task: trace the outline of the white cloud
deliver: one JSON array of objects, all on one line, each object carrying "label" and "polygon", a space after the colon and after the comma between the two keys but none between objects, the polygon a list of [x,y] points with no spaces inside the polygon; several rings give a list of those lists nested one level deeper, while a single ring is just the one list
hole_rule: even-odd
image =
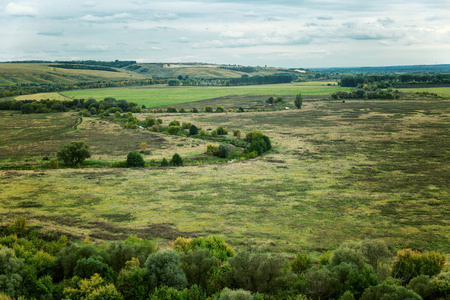
[{"label": "white cloud", "polygon": [[84,16],[80,18],[80,20],[90,22],[109,22],[113,20],[127,19],[131,16],[127,13],[119,13],[113,15],[100,17],[89,14]]},{"label": "white cloud", "polygon": [[38,13],[36,9],[31,5],[27,3],[17,3],[12,2],[8,3],[5,9],[5,13],[8,15],[15,16],[36,16]]}]

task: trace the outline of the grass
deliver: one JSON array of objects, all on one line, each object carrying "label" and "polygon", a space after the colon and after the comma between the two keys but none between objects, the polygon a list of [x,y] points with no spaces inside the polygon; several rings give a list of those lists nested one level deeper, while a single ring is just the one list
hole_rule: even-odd
[{"label": "grass", "polygon": [[435,93],[442,97],[449,98],[450,98],[450,87],[441,87],[435,88],[406,88],[398,89],[399,91],[407,93],[420,93],[422,92]]},{"label": "grass", "polygon": [[53,65],[55,64],[39,63],[0,63],[0,85],[7,85],[35,83],[39,84],[58,83],[77,83],[85,81],[95,81],[109,79],[113,80],[128,79],[141,79],[146,77],[136,73],[126,71],[119,69],[121,72],[112,72],[93,70],[83,70],[65,69],[49,67],[49,65]]},{"label": "grass", "polygon": [[18,96],[13,99],[18,100],[38,100],[36,101],[49,99],[53,100],[64,101],[71,100],[71,99],[58,93],[38,93],[36,94],[28,95],[24,95]]},{"label": "grass", "polygon": [[280,95],[283,96],[300,94],[309,95],[317,95],[330,94],[336,91],[349,89],[336,86],[329,86],[325,84],[319,85],[316,83],[307,84],[303,83],[292,83],[290,84],[258,85],[252,86],[230,87],[186,87],[164,88],[145,87],[143,88],[115,88],[101,89],[79,90],[67,91],[62,93],[63,95],[71,98],[86,99],[91,97],[96,99],[101,100],[107,97],[113,97],[117,99],[123,99],[143,105],[147,107],[154,107],[166,105],[173,105],[233,95],[237,98],[243,95],[264,95],[264,101],[270,96]]},{"label": "grass", "polygon": [[[383,239],[395,249],[409,248],[450,252],[450,205],[449,138],[450,108],[448,100],[432,99],[404,101],[306,101],[302,110],[223,114],[162,114],[165,124],[174,119],[213,129],[222,124],[229,130],[241,129],[244,133],[254,129],[261,130],[270,137],[275,147],[274,152],[259,158],[240,162],[161,169],[74,169],[23,171],[0,171],[0,218],[3,223],[11,222],[18,215],[27,216],[33,226],[39,226],[43,230],[60,232],[75,238],[82,238],[87,235],[96,240],[124,239],[130,234],[161,241],[172,240],[178,236],[219,235],[237,249],[259,246],[262,250],[291,253],[300,251],[319,252],[335,247],[343,241],[370,238]],[[144,132],[121,129],[105,121],[87,119],[74,131],[69,124],[55,140],[67,136],[66,140],[83,136],[91,146],[94,157],[124,157],[130,149],[137,150],[140,141],[147,141],[152,151],[150,158],[169,158],[175,149],[187,151],[182,155],[202,152],[193,146],[203,141],[186,139],[182,148],[178,137],[154,135],[166,141],[143,140]],[[9,145],[34,136],[22,134],[28,126],[19,126],[28,118],[37,118],[29,124],[52,122],[66,126],[62,120],[73,120],[69,113],[58,116],[3,114],[0,119],[5,124],[16,124],[0,134],[2,159],[9,159],[14,151],[5,152]],[[31,157],[42,138],[36,137],[27,148]]]}]

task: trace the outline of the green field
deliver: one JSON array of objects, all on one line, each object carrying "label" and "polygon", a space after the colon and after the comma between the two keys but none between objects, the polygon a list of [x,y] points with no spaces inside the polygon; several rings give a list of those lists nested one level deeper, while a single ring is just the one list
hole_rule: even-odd
[{"label": "green field", "polygon": [[[27,216],[31,226],[44,232],[60,232],[82,240],[87,234],[94,240],[110,240],[123,239],[132,234],[159,241],[160,245],[179,236],[220,235],[237,250],[257,246],[262,250],[290,253],[322,251],[334,248],[343,241],[370,238],[384,239],[394,249],[407,248],[437,250],[450,254],[450,187],[449,149],[450,101],[438,99],[392,101],[308,101],[302,110],[216,114],[160,114],[165,124],[174,119],[195,124],[205,129],[224,125],[230,132],[240,128],[244,133],[258,128],[271,138],[275,149],[262,157],[235,163],[205,165],[163,169],[126,169],[98,168],[22,171],[0,171],[0,221],[7,225],[18,215]],[[25,153],[16,158],[42,163],[43,154],[53,158],[60,144],[73,140],[84,140],[92,146],[93,159],[106,160],[124,159],[128,151],[139,149],[139,142],[147,142],[152,152],[146,160],[169,157],[176,151],[186,156],[204,152],[206,142],[189,138],[175,137],[139,130],[127,130],[105,120],[86,119],[74,130],[77,118],[71,114],[23,115],[5,112],[1,115],[0,148],[2,165],[14,163],[14,153]],[[293,85],[291,92],[298,92],[303,87]]]},{"label": "green field", "polygon": [[117,99],[123,99],[150,107],[166,105],[174,105],[182,103],[191,102],[233,95],[239,96],[242,95],[265,95],[268,97],[278,95],[295,95],[300,93],[303,95],[317,95],[330,94],[336,91],[350,89],[337,86],[329,86],[324,83],[317,83],[300,83],[267,85],[259,85],[236,87],[189,87],[157,88],[152,87],[142,88],[115,88],[101,89],[77,90],[62,92],[63,95],[73,98],[79,99],[84,98],[86,99],[91,97],[96,99],[101,100],[107,97],[113,97]]},{"label": "green field", "polygon": [[399,91],[407,93],[423,93],[421,92],[435,93],[442,97],[449,98],[450,98],[450,87],[440,87],[436,88],[405,88],[399,89]]}]

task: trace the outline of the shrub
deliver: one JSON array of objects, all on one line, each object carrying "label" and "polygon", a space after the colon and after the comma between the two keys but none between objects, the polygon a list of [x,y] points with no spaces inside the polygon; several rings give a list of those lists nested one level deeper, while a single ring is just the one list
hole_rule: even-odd
[{"label": "shrub", "polygon": [[203,129],[201,129],[199,133],[199,135],[203,137],[207,135],[206,131]]},{"label": "shrub", "polygon": [[147,126],[145,127],[150,127],[156,124],[156,119],[151,117],[147,117],[144,122],[144,124]]},{"label": "shrub", "polygon": [[24,260],[20,258],[15,257],[14,250],[4,247],[0,248],[0,291],[8,296],[15,297],[20,288],[22,284],[23,279],[26,273],[23,268],[23,264]]},{"label": "shrub", "polygon": [[218,156],[222,158],[225,158],[229,156],[230,152],[230,146],[227,144],[220,144],[218,150]]},{"label": "shrub", "polygon": [[274,102],[274,97],[270,96],[272,97],[270,97],[265,101],[269,104],[273,104]]},{"label": "shrub", "polygon": [[167,80],[169,81],[167,82],[169,86],[179,86],[181,84],[180,80],[176,79],[169,79],[171,80]]},{"label": "shrub", "polygon": [[217,156],[219,155],[219,146],[215,144],[208,144],[207,147],[207,153],[212,155]]},{"label": "shrub", "polygon": [[123,298],[120,294],[115,288],[113,284],[108,284],[103,280],[99,274],[94,274],[91,278],[87,279],[79,279],[78,277],[74,277],[71,284],[72,286],[64,288],[63,293],[63,299],[75,299],[98,300],[102,299],[115,300],[123,300]]},{"label": "shrub", "polygon": [[143,158],[141,154],[136,151],[133,151],[128,153],[126,161],[127,165],[127,167],[144,167],[145,165],[144,159]]},{"label": "shrub", "polygon": [[177,135],[180,131],[180,127],[178,126],[169,126],[168,131],[169,134],[172,135]]},{"label": "shrub", "polygon": [[261,139],[263,135],[262,132],[258,131],[251,131],[246,134],[245,139],[248,142],[250,142],[254,140]]},{"label": "shrub", "polygon": [[181,128],[184,129],[189,129],[191,127],[191,123],[186,122],[182,122]]},{"label": "shrub", "polygon": [[217,130],[214,130],[210,133],[211,137],[217,137],[218,135]]},{"label": "shrub", "polygon": [[146,142],[142,142],[140,145],[140,150],[141,152],[145,152],[147,148],[147,143]]},{"label": "shrub", "polygon": [[173,166],[181,166],[183,165],[183,161],[180,155],[176,153],[175,153],[172,158],[170,162],[170,165]]},{"label": "shrub", "polygon": [[202,237],[196,238],[191,241],[192,246],[190,248],[195,249],[201,248],[208,249],[211,253],[211,254],[222,262],[235,255],[234,249],[229,246],[223,239],[217,236],[211,235],[206,238]]},{"label": "shrub", "polygon": [[241,131],[238,129],[237,129],[233,131],[233,135],[237,138],[240,138],[241,134]]},{"label": "shrub", "polygon": [[218,135],[225,135],[229,132],[222,126],[218,127],[216,130]]},{"label": "shrub", "polygon": [[176,120],[174,120],[170,122],[169,125],[170,126],[179,126],[180,128],[180,122]]},{"label": "shrub", "polygon": [[177,109],[173,106],[168,106],[167,108],[167,112],[170,113],[177,113]]},{"label": "shrub", "polygon": [[161,167],[165,167],[169,166],[169,164],[166,158],[163,158],[160,165]]},{"label": "shrub", "polygon": [[198,135],[199,131],[199,130],[195,125],[191,125],[189,128],[189,134],[192,135]]},{"label": "shrub", "polygon": [[383,283],[379,285],[372,287],[367,288],[362,295],[361,300],[376,300],[380,299],[399,300],[420,300],[422,299],[418,294],[413,291],[401,286],[388,285]]},{"label": "shrub", "polygon": [[193,113],[198,113],[199,112],[197,108],[194,108],[190,111]]},{"label": "shrub", "polygon": [[65,164],[69,166],[75,166],[83,163],[86,159],[92,157],[89,151],[89,147],[83,142],[73,142],[70,144],[66,145],[65,144],[57,154],[57,158],[64,161]]},{"label": "shrub", "polygon": [[206,289],[207,285],[207,281],[210,275],[210,271],[213,267],[218,266],[218,260],[212,255],[208,249],[199,249],[189,253],[181,258],[181,267],[185,274],[188,281],[189,285],[198,285],[205,289]]},{"label": "shrub", "polygon": [[28,223],[26,217],[17,217],[14,222],[11,226],[10,228],[12,232],[14,232],[17,236],[21,236],[25,235],[28,230]]},{"label": "shrub", "polygon": [[225,112],[225,110],[223,106],[221,106],[217,108],[216,111],[217,113],[221,113]]},{"label": "shrub", "polygon": [[159,132],[159,126],[158,125],[154,125],[149,129],[153,132]]},{"label": "shrub", "polygon": [[210,113],[214,112],[213,111],[213,108],[210,106],[206,106],[205,108],[205,112]]},{"label": "shrub", "polygon": [[255,299],[250,291],[248,291],[241,289],[236,290],[232,290],[228,288],[224,288],[226,289],[223,289],[219,296],[218,300],[253,300]]},{"label": "shrub", "polygon": [[182,113],[186,113],[187,111],[183,108],[181,108],[179,112]]},{"label": "shrub", "polygon": [[133,258],[125,264],[125,268],[122,269],[119,274],[116,283],[117,290],[123,295],[125,300],[144,299],[148,293],[148,289],[147,285],[145,281],[145,269],[140,267],[140,263],[137,258]]},{"label": "shrub", "polygon": [[439,274],[442,270],[446,262],[446,258],[444,254],[440,253],[433,252],[421,253],[416,252],[410,249],[404,249],[398,251],[392,267],[392,273],[393,277],[401,279],[406,285],[411,279],[420,275],[424,275],[433,276]]},{"label": "shrub", "polygon": [[149,279],[149,282],[152,288],[159,288],[163,286],[172,287],[180,290],[187,286],[187,279],[180,266],[180,257],[176,252],[171,250],[165,251],[160,251],[150,254],[148,258],[145,263],[146,271],[146,275]]},{"label": "shrub", "polygon": [[299,94],[297,95],[296,96],[294,101],[294,105],[299,109],[301,109],[303,101],[302,96],[303,95]]},{"label": "shrub", "polygon": [[284,266],[285,261],[281,256],[271,255],[264,253],[250,253],[246,251],[242,251],[228,261],[232,267],[232,276],[238,287],[255,292],[273,294],[289,285],[296,276],[291,272],[285,271]]},{"label": "shrub", "polygon": [[311,258],[308,255],[300,253],[297,253],[296,257],[292,260],[290,264],[292,269],[296,274],[300,274],[304,272],[308,269],[312,267],[313,263]]}]

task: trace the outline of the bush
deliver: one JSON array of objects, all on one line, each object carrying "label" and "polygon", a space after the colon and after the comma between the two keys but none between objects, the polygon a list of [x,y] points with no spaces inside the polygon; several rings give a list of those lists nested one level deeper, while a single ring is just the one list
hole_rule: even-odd
[{"label": "bush", "polygon": [[281,256],[269,255],[265,253],[250,253],[246,251],[242,251],[228,261],[232,267],[232,275],[237,287],[255,292],[273,294],[282,289],[286,288],[296,277],[296,275],[289,271],[285,271],[284,266],[285,261]]},{"label": "bush", "polygon": [[179,126],[180,128],[180,122],[176,120],[174,120],[170,122],[169,125],[170,126]]},{"label": "bush", "polygon": [[203,137],[207,135],[206,131],[203,129],[201,129],[199,133],[199,135]]},{"label": "bush", "polygon": [[206,106],[205,108],[205,112],[210,113],[214,112],[213,111],[213,108],[210,106]]},{"label": "bush", "polygon": [[192,135],[198,135],[199,131],[199,130],[195,125],[191,125],[189,128],[189,134]]},{"label": "bush", "polygon": [[150,126],[156,125],[156,119],[151,117],[147,117],[144,122],[144,123],[146,126],[147,127],[152,127]]},{"label": "bush", "polygon": [[226,144],[220,144],[218,150],[218,156],[222,158],[225,158],[229,156],[230,152],[230,145]]},{"label": "bush", "polygon": [[159,126],[158,125],[154,125],[149,129],[153,132],[159,132]]},{"label": "bush", "polygon": [[127,167],[143,167],[145,166],[145,162],[141,154],[136,151],[133,151],[128,153],[126,161],[127,165]]},{"label": "bush", "polygon": [[178,126],[169,126],[168,131],[169,134],[172,135],[177,135],[180,131],[180,127]]},{"label": "bush", "polygon": [[24,260],[20,258],[15,257],[14,250],[4,247],[0,249],[0,291],[5,294],[12,297],[16,296],[22,284],[23,279],[26,273],[23,268],[23,264]]},{"label": "bush", "polygon": [[177,113],[177,109],[173,106],[168,106],[167,108],[167,112],[170,113]]},{"label": "bush", "polygon": [[444,254],[440,253],[433,252],[421,253],[416,252],[410,249],[405,249],[397,251],[397,256],[393,264],[392,270],[392,274],[394,278],[398,278],[402,280],[404,284],[407,284],[411,279],[420,275],[424,275],[433,276],[439,274],[442,270],[446,262],[446,258]]},{"label": "bush", "polygon": [[307,255],[301,253],[297,253],[296,257],[292,260],[290,264],[292,269],[296,274],[300,274],[304,272],[308,269],[312,267],[313,263],[312,259]]},{"label": "bush", "polygon": [[89,151],[89,147],[83,142],[73,142],[70,144],[64,145],[58,153],[57,151],[57,157],[59,160],[63,160],[66,165],[71,166],[75,166],[83,163],[86,159],[92,157]]},{"label": "bush", "polygon": [[233,135],[237,138],[240,138],[241,134],[241,131],[238,129],[237,129],[233,131]]},{"label": "bush", "polygon": [[197,108],[194,108],[190,111],[193,113],[198,113],[199,112]]},{"label": "bush", "polygon": [[171,287],[175,288],[179,290],[185,288],[187,285],[187,279],[180,266],[180,257],[176,252],[171,250],[165,251],[160,251],[150,254],[148,258],[145,263],[146,271],[146,275],[149,279],[150,286],[153,288],[159,288],[163,286]]},{"label": "bush", "polygon": [[223,289],[219,296],[218,300],[254,300],[255,298],[250,291],[242,290],[244,289],[233,290],[226,288],[224,289]]},{"label": "bush", "polygon": [[160,165],[161,167],[165,167],[169,166],[169,164],[166,158],[163,158]]},{"label": "bush", "polygon": [[191,123],[186,122],[182,122],[181,128],[184,129],[189,129],[191,127]]},{"label": "bush", "polygon": [[25,235],[28,230],[28,223],[26,217],[17,217],[14,222],[11,226],[10,228],[12,232],[14,232],[17,236],[21,236]]},{"label": "bush", "polygon": [[225,112],[225,110],[223,106],[221,106],[217,108],[216,111],[217,113],[221,113]]},{"label": "bush", "polygon": [[398,300],[420,300],[422,299],[418,294],[413,291],[401,286],[396,286],[384,284],[381,284],[374,287],[370,287],[366,289],[362,295],[361,300],[377,300],[381,299]]},{"label": "bush", "polygon": [[218,127],[216,130],[218,135],[225,135],[229,132],[222,126]]},{"label": "bush", "polygon": [[183,161],[180,155],[176,153],[175,153],[172,158],[170,162],[170,165],[173,166],[181,166],[183,165]]},{"label": "bush", "polygon": [[248,142],[250,142],[254,140],[261,139],[263,136],[262,132],[258,131],[251,131],[246,134],[245,139]]},{"label": "bush", "polygon": [[208,144],[207,147],[207,153],[212,155],[217,156],[219,155],[219,146],[215,144]]},{"label": "bush", "polygon": [[303,95],[299,94],[297,95],[296,96],[294,101],[294,105],[299,109],[301,109],[303,101],[302,96]]}]

